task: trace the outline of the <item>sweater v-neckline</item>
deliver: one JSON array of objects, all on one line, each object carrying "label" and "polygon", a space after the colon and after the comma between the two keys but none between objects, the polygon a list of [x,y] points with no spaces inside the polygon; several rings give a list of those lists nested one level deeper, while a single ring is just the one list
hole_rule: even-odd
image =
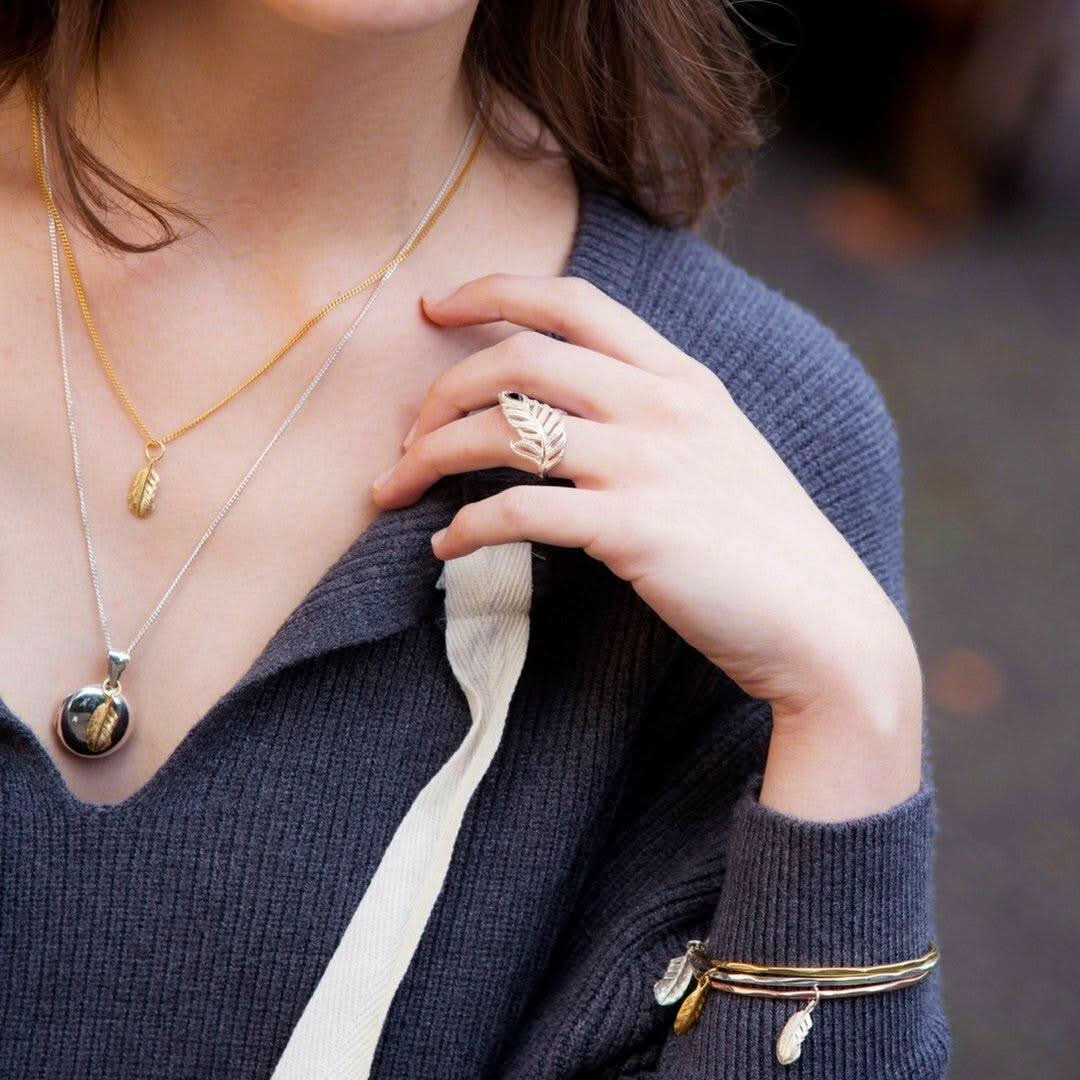
[{"label": "sweater v-neckline", "polygon": [[437,601],[434,585],[441,565],[430,549],[430,534],[447,524],[462,501],[462,477],[449,476],[430,488],[416,503],[399,511],[379,513],[329,568],[273,634],[246,672],[194,723],[164,761],[139,788],[113,804],[88,801],[76,796],[38,734],[0,698],[0,739],[7,738],[13,747],[22,746],[43,787],[74,812],[115,818],[137,810],[161,797],[192,762],[205,761],[204,749],[235,702],[254,685],[308,658],[395,634],[422,620]]},{"label": "sweater v-neckline", "polygon": [[[131,794],[115,803],[98,803],[77,798],[36,732],[12,711],[0,695],[0,735],[17,748],[21,744],[45,792],[53,795],[72,812],[115,819],[137,811],[162,796],[191,763],[206,759],[203,751],[236,700],[256,684],[295,664],[329,652],[391,636],[421,621],[438,603],[435,584],[442,565],[430,549],[430,535],[445,525],[464,502],[474,500],[511,483],[536,481],[518,470],[498,469],[443,478],[410,507],[379,513],[329,568],[273,634],[246,672],[198,719],[155,772]],[[626,233],[615,238],[620,258],[613,263],[610,228],[599,205],[612,197],[593,188],[581,187],[576,232],[562,276],[591,277],[601,259],[605,280],[618,268],[616,288],[628,290],[636,261],[641,220],[626,213]]]}]

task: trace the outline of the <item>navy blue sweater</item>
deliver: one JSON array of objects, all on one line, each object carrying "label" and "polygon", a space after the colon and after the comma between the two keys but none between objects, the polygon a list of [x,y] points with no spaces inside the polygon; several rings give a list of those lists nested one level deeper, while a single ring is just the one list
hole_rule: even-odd
[{"label": "navy blue sweater", "polygon": [[[529,653],[498,755],[467,812],[446,883],[384,1029],[373,1074],[382,1078],[730,1077],[935,1078],[943,1076],[950,1046],[937,974],[914,989],[822,1004],[800,1062],[786,1069],[774,1061],[775,1035],[792,1005],[713,993],[691,1034],[671,1034],[672,1010],[656,1006],[651,984],[690,937],[709,938],[712,953],[749,961],[846,965],[896,961],[922,954],[934,933],[930,877],[935,804],[927,766],[922,791],[888,812],[839,824],[806,823],[762,807],[757,800],[771,713],[665,627],[626,585],[580,551],[537,548]],[[442,480],[415,506],[380,516],[287,619],[245,677],[199,722],[145,788],[109,808],[77,802],[31,731],[0,704],[0,1077],[16,1080],[266,1080],[406,808],[468,729],[469,709],[445,659],[442,600],[428,537],[464,502],[532,477],[506,468]],[[568,272],[591,280],[715,372],[904,611],[898,445],[891,420],[874,381],[831,332],[684,231],[656,229],[606,195],[586,192]]]}]

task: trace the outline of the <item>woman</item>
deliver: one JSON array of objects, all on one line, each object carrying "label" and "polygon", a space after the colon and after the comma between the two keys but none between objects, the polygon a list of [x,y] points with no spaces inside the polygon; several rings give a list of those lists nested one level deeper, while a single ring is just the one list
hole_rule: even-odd
[{"label": "woman", "polygon": [[[0,1072],[18,1078],[338,1076],[383,1076],[940,1077],[949,1051],[936,974],[928,976],[933,798],[923,759],[920,665],[904,620],[897,444],[875,383],[832,335],[674,224],[698,217],[753,142],[753,75],[731,17],[703,0],[380,3],[375,0],[220,0],[214,3],[7,5],[3,168],[3,604]],[[396,843],[459,747],[512,690],[501,746],[452,814],[428,814],[425,853],[411,868],[435,889],[422,905],[410,885],[385,895],[378,875],[401,870]],[[745,996],[723,959],[765,965],[909,965],[925,958],[911,984],[831,999],[827,982],[784,996]],[[706,942],[654,992],[654,982],[691,938]],[[362,919],[369,946],[338,962]],[[366,276],[372,287],[322,307]]]}]

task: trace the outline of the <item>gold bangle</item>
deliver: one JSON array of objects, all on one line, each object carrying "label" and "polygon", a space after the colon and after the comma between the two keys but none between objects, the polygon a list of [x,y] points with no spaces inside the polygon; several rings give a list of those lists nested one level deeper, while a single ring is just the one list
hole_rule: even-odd
[{"label": "gold bangle", "polygon": [[857,978],[868,976],[890,974],[902,975],[907,971],[926,965],[932,966],[937,963],[940,954],[935,944],[931,943],[924,954],[914,959],[891,964],[850,967],[801,967],[773,966],[726,960],[722,960],[706,957],[703,962],[709,967],[718,968],[726,972],[769,977],[798,977],[819,980]]},{"label": "gold bangle", "polygon": [[887,981],[859,986],[848,986],[826,987],[818,985],[810,988],[800,988],[788,989],[777,987],[749,986],[718,981],[714,978],[710,979],[710,988],[737,995],[783,999],[805,1000],[861,996],[903,988],[917,983],[928,977],[929,971]]}]

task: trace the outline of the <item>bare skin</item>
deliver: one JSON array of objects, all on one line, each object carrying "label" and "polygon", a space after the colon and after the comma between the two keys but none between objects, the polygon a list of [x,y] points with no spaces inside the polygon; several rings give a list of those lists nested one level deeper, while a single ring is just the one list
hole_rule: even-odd
[{"label": "bare skin", "polygon": [[[513,376],[526,354],[509,346],[481,353],[521,327],[556,330],[594,354],[584,386],[575,373],[537,394],[581,416],[564,467],[578,486],[554,517],[524,498],[464,509],[433,549],[444,559],[515,537],[581,546],[628,580],[669,624],[755,695],[773,701],[776,722],[761,801],[787,812],[831,821],[889,807],[918,787],[922,684],[911,638],[888,598],[710,374],[601,294],[571,293],[557,281],[572,242],[578,199],[568,170],[560,164],[526,164],[489,151],[428,243],[393,280],[354,346],[266,464],[141,648],[125,687],[139,703],[140,735],[122,753],[82,763],[58,748],[50,732],[57,698],[100,672],[101,650],[74,503],[54,344],[44,215],[29,180],[26,110],[13,99],[0,121],[0,194],[9,256],[0,272],[0,320],[6,389],[0,431],[0,499],[17,509],[0,535],[4,603],[0,607],[0,694],[42,740],[76,797],[105,804],[120,801],[144,785],[208,708],[235,682],[325,569],[378,513],[411,504],[439,474],[514,461],[489,416],[464,417],[491,388],[485,362]],[[469,119],[456,69],[473,6],[455,1],[386,5],[370,0],[234,0],[209,6],[147,3],[103,65],[102,116],[82,116],[88,138],[117,168],[197,212],[208,227],[160,254],[118,258],[78,245],[95,307],[131,393],[155,422],[167,428],[206,406],[271,350],[308,312],[387,257],[435,190]],[[159,511],[146,522],[127,516],[122,495],[142,448],[97,368],[71,311],[74,377],[104,577],[117,638],[125,642],[348,319],[340,312],[258,386],[168,452]],[[726,491],[751,491],[740,563],[709,542],[709,513],[720,531]],[[711,398],[716,451],[696,474],[680,448],[701,433],[702,395]],[[634,529],[627,505],[647,499],[665,530]],[[709,603],[687,603],[687,583],[700,580],[711,588]],[[753,540],[787,533],[804,538],[798,551]],[[589,416],[589,400],[619,403],[608,416]],[[542,517],[562,523],[560,536],[544,535]],[[705,513],[689,492],[713,492]],[[812,581],[800,569],[812,553],[817,570]],[[448,302],[434,300],[479,277]]]},{"label": "bare skin", "polygon": [[[196,722],[238,679],[318,578],[379,512],[369,494],[372,480],[391,463],[432,378],[492,335],[440,332],[422,317],[420,291],[509,266],[526,273],[558,274],[569,253],[577,211],[574,183],[563,166],[510,161],[488,147],[457,200],[420,250],[394,277],[351,345],[263,467],[139,649],[124,686],[138,708],[138,732],[121,751],[99,761],[84,762],[60,748],[51,729],[58,700],[79,685],[100,680],[103,656],[73,489],[52,309],[46,218],[31,180],[27,112],[18,94],[0,112],[0,204],[5,256],[0,267],[0,357],[5,385],[0,426],[0,501],[16,508],[1,531],[0,694],[11,710],[35,731],[78,799],[103,803],[120,802],[147,782]],[[125,145],[123,160],[184,161],[183,178],[170,173],[169,189],[187,191],[213,232],[195,230],[180,244],[155,255],[105,255],[79,234],[74,239],[99,323],[133,397],[150,420],[168,427],[200,411],[269,354],[308,313],[392,255],[436,190],[467,127],[469,114],[452,79],[426,88],[411,69],[377,96],[364,87],[367,114],[351,142],[340,112],[316,102],[302,111],[283,102],[272,151],[234,112],[216,133],[212,109],[201,113],[194,146],[165,150]],[[358,307],[335,313],[269,375],[196,432],[172,445],[163,464],[159,507],[148,520],[135,520],[124,507],[126,487],[142,453],[141,443],[97,367],[72,302],[67,325],[92,516],[114,635],[124,646]],[[215,94],[241,100],[258,74],[222,68]],[[170,103],[184,98],[182,57],[170,49],[178,68],[159,89]],[[277,61],[266,71],[277,95],[289,73]],[[250,192],[266,192],[271,174],[275,190],[304,194],[251,201]],[[300,54],[293,75],[300,86],[314,57]],[[213,164],[226,144],[234,148],[226,171]],[[305,152],[285,155],[290,130]],[[417,131],[427,154],[406,153]],[[231,75],[246,79],[246,91],[225,85]],[[267,52],[276,47],[263,28],[258,42]],[[112,107],[131,116],[126,97]]]}]

